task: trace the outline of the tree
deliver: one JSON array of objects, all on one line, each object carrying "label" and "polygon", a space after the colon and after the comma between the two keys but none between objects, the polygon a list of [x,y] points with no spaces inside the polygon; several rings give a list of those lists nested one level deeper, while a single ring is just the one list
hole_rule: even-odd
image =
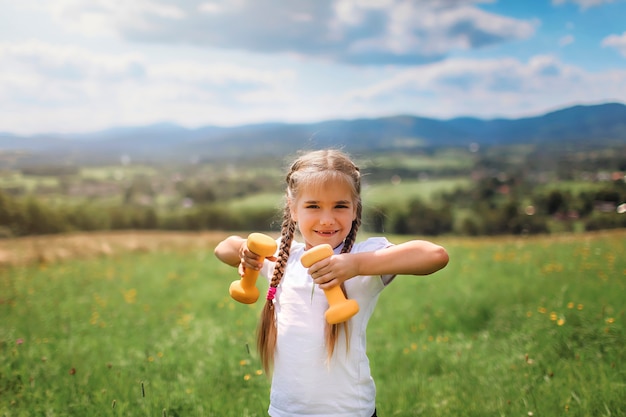
[{"label": "tree", "polygon": [[410,234],[420,234],[432,236],[448,233],[452,231],[453,225],[453,218],[450,206],[445,205],[436,208],[427,205],[417,199],[410,202],[405,222],[406,224],[406,232]]}]

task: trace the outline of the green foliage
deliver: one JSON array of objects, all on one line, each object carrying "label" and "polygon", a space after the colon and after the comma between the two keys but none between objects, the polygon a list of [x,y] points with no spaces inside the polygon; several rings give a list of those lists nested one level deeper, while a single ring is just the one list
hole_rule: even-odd
[{"label": "green foliage", "polygon": [[[525,144],[467,149],[463,147],[425,147],[400,153],[396,150],[355,155],[363,173],[363,230],[418,235],[519,235],[607,229],[624,227],[626,214],[619,214],[617,207],[626,201],[626,183],[622,169],[626,164],[624,146],[619,144],[596,147],[590,152],[580,144],[565,148]],[[21,171],[0,171],[0,237],[31,235],[81,230],[165,229],[170,230],[277,230],[284,194],[284,178],[279,157],[256,157],[243,160],[235,158],[205,163],[154,166],[134,164],[98,167],[34,166]]]},{"label": "green foliage", "polygon": [[75,175],[79,173],[79,168],[75,166],[67,165],[45,165],[40,165],[28,166],[21,169],[21,173],[26,176],[60,176]]},{"label": "green foliage", "polygon": [[[452,258],[447,268],[430,277],[398,277],[382,294],[368,329],[368,350],[378,390],[377,401],[380,415],[417,416],[526,416],[530,415],[625,416],[626,376],[622,365],[626,359],[626,318],[622,296],[626,290],[626,252],[624,232],[549,237],[442,240]],[[256,323],[262,303],[242,306],[228,297],[228,285],[238,277],[235,269],[219,263],[213,256],[211,248],[172,251],[164,247],[158,253],[140,252],[114,256],[0,269],[0,416],[52,415],[83,416],[266,416],[270,386],[253,348]]]}]

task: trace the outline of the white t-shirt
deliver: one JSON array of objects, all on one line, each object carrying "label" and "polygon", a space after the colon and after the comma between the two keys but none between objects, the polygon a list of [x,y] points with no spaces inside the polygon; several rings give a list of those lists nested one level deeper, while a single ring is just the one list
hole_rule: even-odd
[{"label": "white t-shirt", "polygon": [[[293,242],[284,277],[277,289],[275,304],[278,334],[268,414],[273,417],[371,417],[375,410],[376,388],[370,372],[369,361],[366,354],[366,328],[381,291],[395,276],[360,276],[347,280],[344,285],[349,298],[357,300],[360,312],[349,320],[350,332],[350,350],[346,351],[345,333],[341,331],[332,358],[328,360],[324,333],[326,324],[324,314],[329,306],[323,290],[313,283],[312,279],[300,262],[305,250],[304,243]],[[353,245],[351,253],[366,252],[392,246],[386,238],[371,238]],[[275,263],[266,261],[260,274],[271,279]],[[335,249],[336,254],[340,253],[341,247]]]}]

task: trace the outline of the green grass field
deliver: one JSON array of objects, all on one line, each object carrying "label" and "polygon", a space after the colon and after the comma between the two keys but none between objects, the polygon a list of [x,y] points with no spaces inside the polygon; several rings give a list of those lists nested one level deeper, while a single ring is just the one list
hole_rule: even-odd
[{"label": "green grass field", "polygon": [[24,175],[18,172],[4,172],[0,174],[0,190],[15,188],[21,188],[30,193],[38,187],[57,187],[59,182],[57,177],[51,176],[34,176]]},{"label": "green grass field", "polygon": [[[368,349],[378,390],[378,410],[380,416],[626,416],[626,329],[625,322],[626,269],[626,231],[527,238],[470,239],[442,239],[452,258],[447,268],[429,277],[398,277],[382,294],[369,328]],[[255,327],[261,302],[249,307],[230,300],[227,287],[236,277],[236,271],[215,261],[212,245],[171,246],[156,244],[109,255],[66,257],[61,261],[0,266],[0,416],[266,416],[269,386],[253,347]],[[154,234],[143,239],[155,243]]]},{"label": "green grass field", "polygon": [[[419,199],[423,201],[427,201],[438,194],[448,192],[469,187],[470,180],[463,178],[453,178],[449,179],[440,179],[424,181],[415,180],[403,181],[395,184],[389,183],[379,183],[366,186],[363,191],[363,199],[366,203],[366,207],[388,204],[391,202],[398,205],[408,204],[412,200]],[[271,193],[269,192],[263,193],[253,194],[228,202],[229,208],[235,210],[258,209],[281,210],[284,200],[284,192]]]},{"label": "green grass field", "polygon": [[433,199],[437,194],[446,193],[450,193],[458,189],[468,188],[471,184],[471,180],[464,178],[451,178],[447,179],[437,179],[425,181],[414,180],[408,181],[402,181],[396,184],[388,183],[378,183],[364,188],[363,192],[363,199],[367,206],[383,205],[393,203],[399,205],[407,204],[413,200],[418,199],[422,201],[428,201]]},{"label": "green grass field", "polygon": [[436,171],[446,169],[471,169],[474,159],[471,153],[466,150],[450,148],[452,149],[440,149],[429,155],[406,154],[401,152],[392,152],[374,156],[370,159],[366,158],[362,161],[364,165],[374,165],[378,167],[408,168],[416,171],[425,170],[431,170]]}]

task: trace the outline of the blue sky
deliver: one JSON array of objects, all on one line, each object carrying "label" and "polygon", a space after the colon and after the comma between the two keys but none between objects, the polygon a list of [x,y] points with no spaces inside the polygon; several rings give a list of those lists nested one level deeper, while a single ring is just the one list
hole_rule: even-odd
[{"label": "blue sky", "polygon": [[137,126],[168,121],[192,128],[209,125],[225,126],[263,122],[300,122],[407,114],[445,119],[460,116],[513,118],[540,114],[571,105],[626,101],[626,0],[132,0],[0,0],[0,131],[27,134],[50,132],[89,132],[116,126]]}]

